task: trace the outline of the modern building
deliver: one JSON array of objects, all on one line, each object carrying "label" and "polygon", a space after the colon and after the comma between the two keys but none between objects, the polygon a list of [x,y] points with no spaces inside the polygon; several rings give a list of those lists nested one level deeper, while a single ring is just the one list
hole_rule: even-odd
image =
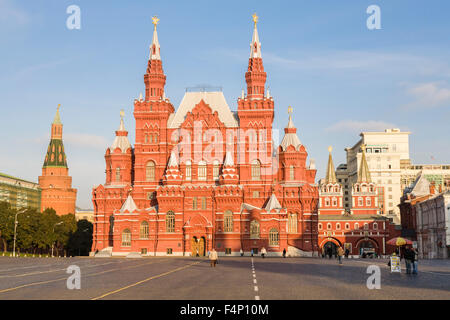
[{"label": "modern building", "polygon": [[395,248],[386,244],[389,239],[400,234],[400,228],[394,224],[390,218],[380,214],[378,202],[378,189],[371,177],[366,157],[365,146],[361,144],[361,158],[358,168],[356,181],[351,185],[350,210],[344,207],[344,183],[339,182],[335,171],[331,153],[331,146],[329,150],[329,157],[326,176],[319,186],[319,208],[318,241],[320,250],[325,255],[329,249],[335,255],[338,246],[349,250],[349,255],[354,256],[368,254],[386,255],[392,252]]},{"label": "modern building", "polygon": [[450,189],[450,164],[445,165],[431,164],[412,164],[408,162],[401,163],[401,189],[403,190],[407,187],[414,183],[419,175],[423,175],[429,182],[433,182],[437,190],[440,188],[445,191]]},{"label": "modern building", "polygon": [[221,90],[187,90],[177,110],[164,93],[166,77],[163,71],[156,26],[159,19],[154,18],[154,30],[147,70],[144,76],[145,96],[134,100],[135,135],[136,139],[134,146],[129,141],[122,117],[114,142],[106,151],[106,182],[93,189],[94,219],[94,237],[92,251],[100,254],[125,255],[203,255],[213,247],[222,255],[238,255],[240,250],[258,252],[264,247],[270,255],[281,255],[284,248],[292,254],[311,254],[317,250],[317,216],[318,188],[315,182],[316,169],[313,162],[307,167],[307,153],[296,132],[296,128],[290,115],[280,147],[273,145],[272,128],[275,111],[273,98],[266,89],[266,79],[257,27],[257,18],[254,14],[254,26],[248,67],[245,77],[247,92],[237,99],[237,110],[232,112]]},{"label": "modern building", "polygon": [[403,132],[395,128],[393,129],[387,129],[383,132],[363,132],[360,134],[361,138],[353,147],[345,149],[347,153],[347,172],[349,181],[353,184],[357,179],[357,171],[360,165],[362,156],[361,145],[366,145],[367,163],[372,178],[379,188],[382,195],[379,201],[379,207],[382,213],[393,218],[395,222],[400,223],[400,215],[398,205],[402,196],[401,181],[401,166],[403,162],[409,162],[409,136],[410,132]]},{"label": "modern building", "polygon": [[10,204],[12,208],[18,209],[25,208],[31,208],[36,210],[40,210],[41,202],[41,190],[39,184],[18,178],[2,173],[0,173],[0,201],[4,201]]},{"label": "modern building", "polygon": [[417,233],[419,258],[426,258],[430,259],[437,258],[450,258],[450,191],[446,191],[435,195],[425,200],[415,204]]},{"label": "modern building", "polygon": [[82,220],[86,220],[92,223],[94,223],[94,212],[93,210],[85,209],[81,209],[76,207],[75,213],[75,217],[76,221]]},{"label": "modern building", "polygon": [[75,207],[77,190],[72,187],[72,177],[69,175],[66,156],[62,138],[62,133],[63,126],[61,122],[59,110],[59,104],[51,128],[51,138],[45,158],[42,170],[42,174],[39,178],[39,184],[42,191],[41,212],[48,208],[53,208],[58,215],[75,214]]}]

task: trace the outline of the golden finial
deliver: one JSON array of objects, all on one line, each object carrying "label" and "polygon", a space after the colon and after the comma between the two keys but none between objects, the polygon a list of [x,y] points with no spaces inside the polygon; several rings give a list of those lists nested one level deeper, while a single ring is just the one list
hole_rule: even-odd
[{"label": "golden finial", "polygon": [[293,112],[293,108],[290,106],[288,106],[288,112],[287,110],[288,114],[292,114]]},{"label": "golden finial", "polygon": [[255,12],[253,15],[252,15],[255,26],[255,28],[258,21],[258,17],[259,18],[256,14]]},{"label": "golden finial", "polygon": [[333,146],[329,146],[328,149],[329,153],[331,153],[333,148],[331,147]]},{"label": "golden finial", "polygon": [[57,111],[59,111],[61,104],[58,104],[57,109]]},{"label": "golden finial", "polygon": [[156,29],[156,27],[160,19],[158,18],[156,17],[158,16],[154,16],[153,18],[152,16],[152,22],[154,25],[155,31]]},{"label": "golden finial", "polygon": [[122,119],[124,118],[125,114],[124,110],[123,109],[120,111],[120,115]]},{"label": "golden finial", "polygon": [[361,147],[362,152],[365,152],[366,146],[365,144],[362,144]]}]

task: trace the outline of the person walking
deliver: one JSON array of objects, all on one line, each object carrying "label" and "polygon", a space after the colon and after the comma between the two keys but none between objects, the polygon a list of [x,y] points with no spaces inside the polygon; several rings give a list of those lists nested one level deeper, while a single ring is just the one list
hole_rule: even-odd
[{"label": "person walking", "polygon": [[243,257],[244,255],[244,253],[241,247],[240,252],[240,256]]},{"label": "person walking", "polygon": [[261,250],[261,254],[262,258],[265,258],[265,254],[267,254],[267,252],[264,246]]},{"label": "person walking", "polygon": [[418,252],[416,248],[413,248],[411,249],[414,254],[414,260],[412,262],[412,270],[413,268],[412,274],[417,275],[418,273]]},{"label": "person walking", "polygon": [[333,251],[331,247],[328,247],[327,251],[328,253],[329,259],[331,259],[333,254]]},{"label": "person walking", "polygon": [[404,251],[403,254],[405,260],[406,268],[406,274],[411,274],[411,269],[413,262],[414,264],[415,255],[414,250],[413,252],[409,246],[406,246]]},{"label": "person walking", "polygon": [[283,252],[283,258],[286,258],[286,250],[284,247]]},{"label": "person walking", "polygon": [[251,257],[253,257],[254,251],[255,250],[251,249]]},{"label": "person walking", "polygon": [[214,248],[210,251],[209,255],[210,263],[211,267],[215,267],[218,259],[218,255],[215,249]]},{"label": "person walking", "polygon": [[348,247],[345,249],[345,257],[348,259],[350,251]]},{"label": "person walking", "polygon": [[344,251],[342,247],[340,245],[337,250],[337,254],[339,263],[339,265],[342,265],[342,258],[344,254]]}]

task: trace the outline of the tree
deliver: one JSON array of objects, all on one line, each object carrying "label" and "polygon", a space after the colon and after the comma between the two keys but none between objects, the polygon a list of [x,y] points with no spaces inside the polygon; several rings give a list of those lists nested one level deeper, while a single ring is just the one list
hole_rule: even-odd
[{"label": "tree", "polygon": [[89,255],[92,245],[93,224],[87,220],[83,219],[77,222],[77,229],[69,239],[68,248],[70,255]]}]

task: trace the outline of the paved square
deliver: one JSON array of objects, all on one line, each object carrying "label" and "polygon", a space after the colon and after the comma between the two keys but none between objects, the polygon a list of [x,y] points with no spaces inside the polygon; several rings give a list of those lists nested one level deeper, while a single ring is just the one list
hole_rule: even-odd
[{"label": "paved square", "polygon": [[[406,275],[404,268],[401,274],[390,273],[386,259],[348,259],[340,267],[335,259],[301,258],[221,257],[216,268],[210,267],[209,260],[202,258],[178,257],[155,257],[135,259],[117,258],[20,258],[0,257],[0,300],[15,299],[143,299],[204,300],[217,299],[221,300],[314,299],[389,299],[450,299],[450,260],[419,261],[419,272],[418,276]],[[366,283],[370,274],[366,273],[368,265],[378,265],[381,271],[381,289],[368,290]],[[69,275],[66,271],[69,265],[79,266],[81,271],[81,289],[68,290],[66,283]]]}]

